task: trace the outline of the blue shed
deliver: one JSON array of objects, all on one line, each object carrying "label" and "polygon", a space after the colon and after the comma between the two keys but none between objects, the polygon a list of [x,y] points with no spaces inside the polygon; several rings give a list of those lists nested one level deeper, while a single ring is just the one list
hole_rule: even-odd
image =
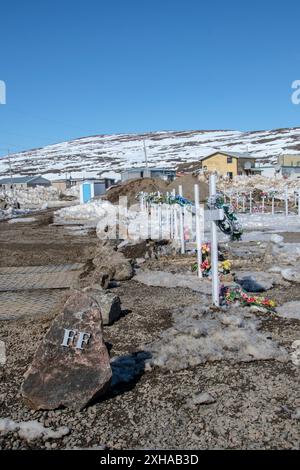
[{"label": "blue shed", "polygon": [[103,179],[99,179],[97,180],[91,179],[83,181],[80,185],[80,203],[84,203],[88,202],[94,198],[94,197],[103,195],[109,187],[113,185],[114,184],[114,180],[109,178],[105,178]]}]

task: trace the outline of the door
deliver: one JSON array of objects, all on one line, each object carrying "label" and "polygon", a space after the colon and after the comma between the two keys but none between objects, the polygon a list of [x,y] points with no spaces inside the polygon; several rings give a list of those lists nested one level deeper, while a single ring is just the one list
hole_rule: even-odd
[{"label": "door", "polygon": [[91,200],[91,184],[89,183],[84,183],[83,186],[83,202],[85,203]]}]

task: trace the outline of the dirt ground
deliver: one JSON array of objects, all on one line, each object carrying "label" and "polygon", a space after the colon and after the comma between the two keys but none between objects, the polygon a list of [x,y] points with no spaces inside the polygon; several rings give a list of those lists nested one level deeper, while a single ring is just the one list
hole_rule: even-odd
[{"label": "dirt ground", "polygon": [[21,222],[14,223],[0,222],[0,267],[5,266],[31,266],[51,264],[61,264],[71,262],[83,262],[92,257],[93,252],[96,242],[96,236],[94,232],[90,232],[88,237],[84,237],[80,235],[75,235],[61,226],[53,225],[53,210],[48,210],[34,215],[35,221],[31,223]]},{"label": "dirt ground", "polygon": [[[126,383],[120,383],[112,387],[104,398],[81,412],[67,410],[45,411],[32,411],[23,404],[20,391],[23,375],[31,361],[35,351],[56,314],[58,309],[50,314],[7,321],[0,321],[0,339],[6,343],[7,364],[0,368],[0,418],[10,418],[16,421],[38,420],[47,427],[69,426],[70,434],[60,439],[29,441],[20,438],[16,432],[0,437],[0,449],[53,449],[103,447],[114,449],[299,449],[299,420],[295,418],[295,410],[300,407],[299,382],[299,369],[290,362],[258,361],[238,364],[230,361],[209,362],[200,366],[172,372],[156,368],[147,372],[141,370]],[[142,364],[144,359],[142,345],[151,342],[163,331],[172,325],[172,309],[199,303],[199,294],[188,289],[149,287],[130,280],[120,284],[112,290],[121,297],[122,305],[122,318],[112,325],[104,328],[104,334],[112,357],[118,357],[119,364],[125,363]],[[52,220],[51,211],[39,215],[37,222],[29,224],[16,224],[0,223],[0,266],[27,266],[86,261],[92,257],[96,242],[95,233],[75,236],[64,227],[48,225]],[[300,337],[300,321],[283,319],[270,314],[263,323],[263,330],[271,332],[272,338],[289,351],[291,343]],[[190,271],[193,258],[179,257],[145,261],[143,268],[179,272]],[[300,299],[300,293],[292,285],[288,288],[277,287],[267,292],[268,298],[275,298],[280,304],[288,300]],[[200,405],[192,408],[186,405],[188,398],[199,391],[208,392],[215,397],[215,403]],[[250,262],[250,267],[257,270],[260,265],[259,261]]]},{"label": "dirt ground", "polygon": [[137,202],[136,195],[140,192],[145,192],[149,193],[158,191],[171,193],[174,188],[177,195],[179,190],[179,185],[181,185],[183,190],[183,196],[189,200],[194,201],[194,184],[198,183],[200,192],[200,198],[201,202],[204,202],[208,196],[208,185],[206,181],[199,181],[198,178],[190,174],[188,174],[175,179],[172,183],[168,183],[160,179],[154,178],[133,179],[118,185],[110,188],[105,197],[109,201],[114,204],[119,202],[119,197],[127,196],[129,205],[135,204]]}]

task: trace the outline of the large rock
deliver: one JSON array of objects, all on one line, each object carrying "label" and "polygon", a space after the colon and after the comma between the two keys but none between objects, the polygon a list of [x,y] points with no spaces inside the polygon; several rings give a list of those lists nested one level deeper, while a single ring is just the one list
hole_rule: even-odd
[{"label": "large rock", "polygon": [[286,280],[291,282],[300,283],[300,269],[296,268],[286,268],[288,269],[283,269],[281,272],[282,277]]},{"label": "large rock", "polygon": [[211,294],[211,282],[205,279],[199,279],[196,275],[188,274],[173,274],[168,272],[162,271],[155,271],[145,270],[137,273],[133,279],[134,280],[141,283],[149,286],[169,288],[187,288],[202,294]]},{"label": "large rock", "polygon": [[105,393],[110,384],[112,374],[109,355],[103,339],[103,333],[101,311],[96,301],[85,293],[76,290],[69,298],[64,307],[63,312],[56,317],[42,342],[36,352],[32,363],[26,373],[22,388],[22,394],[26,403],[33,409],[55,409],[63,406],[75,409],[82,409],[97,397]]},{"label": "large rock", "polygon": [[242,288],[249,292],[260,292],[268,290],[272,288],[275,283],[275,279],[278,275],[270,273],[260,272],[244,271],[240,271],[235,273],[235,281],[242,286]]},{"label": "large rock", "polygon": [[84,293],[85,292],[95,300],[98,304],[101,311],[102,317],[103,325],[109,325],[113,323],[119,319],[121,315],[121,302],[119,297],[112,293],[104,290],[97,286],[92,286],[84,289]]},{"label": "large rock", "polygon": [[130,260],[126,259],[123,254],[112,249],[111,247],[107,246],[106,249],[104,248],[100,251],[97,254],[93,260],[94,265],[96,266],[97,270],[104,273],[107,269],[108,266],[112,274],[111,275],[112,279],[116,281],[123,281],[131,279],[134,273],[133,267]]},{"label": "large rock", "polygon": [[139,241],[141,240],[135,241],[123,240],[118,246],[118,251],[122,253],[125,257],[130,259],[135,258],[139,258],[144,257],[147,251],[147,241],[145,240]]},{"label": "large rock", "polygon": [[295,319],[300,320],[300,301],[291,301],[285,303],[281,306],[276,308],[277,313],[282,317],[290,319]]},{"label": "large rock", "polygon": [[295,266],[299,264],[300,258],[300,243],[285,243],[281,245],[273,243],[269,243],[268,247],[267,247],[264,259],[264,264],[267,264],[271,266],[275,264],[283,266]]}]

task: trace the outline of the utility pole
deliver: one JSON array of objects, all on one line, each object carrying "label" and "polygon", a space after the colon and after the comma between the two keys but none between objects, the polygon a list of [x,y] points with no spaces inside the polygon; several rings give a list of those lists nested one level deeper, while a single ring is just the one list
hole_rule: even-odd
[{"label": "utility pole", "polygon": [[11,186],[12,188],[12,170],[11,166],[10,153],[10,149],[7,149],[8,160],[9,164],[10,174]]},{"label": "utility pole", "polygon": [[11,168],[11,166],[10,149],[7,149],[8,160],[9,164],[10,176],[10,184],[12,192],[13,198],[13,205],[15,202],[15,189],[13,185],[12,166]]},{"label": "utility pole", "polygon": [[143,144],[144,150],[145,160],[146,168],[148,168],[148,160],[146,147],[145,140],[143,140]]}]

